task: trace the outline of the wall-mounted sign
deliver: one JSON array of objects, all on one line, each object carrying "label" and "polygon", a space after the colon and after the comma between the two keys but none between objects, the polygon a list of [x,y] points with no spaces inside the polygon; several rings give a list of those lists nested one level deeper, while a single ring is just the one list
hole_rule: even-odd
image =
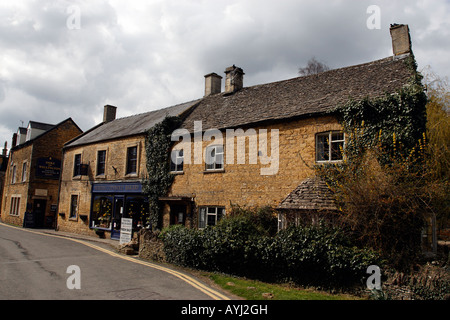
[{"label": "wall-mounted sign", "polygon": [[38,158],[37,161],[36,168],[36,172],[35,174],[37,178],[52,179],[59,179],[61,168],[61,160],[50,157],[45,157],[47,158]]},{"label": "wall-mounted sign", "polygon": [[92,186],[92,193],[142,193],[142,184],[139,182],[124,182],[122,183],[94,183]]}]

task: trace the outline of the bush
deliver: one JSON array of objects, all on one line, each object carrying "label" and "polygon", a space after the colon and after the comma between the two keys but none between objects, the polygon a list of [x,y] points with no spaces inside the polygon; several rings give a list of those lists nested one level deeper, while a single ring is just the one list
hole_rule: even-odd
[{"label": "bush", "polygon": [[380,264],[378,257],[373,251],[357,248],[351,245],[350,239],[339,229],[320,224],[316,226],[294,227],[281,231],[274,236],[261,234],[261,230],[248,215],[235,215],[224,219],[216,226],[200,230],[189,229],[177,226],[164,230],[162,238],[167,261],[178,265],[211,271],[215,271],[267,281],[291,281],[299,285],[346,286],[361,282],[366,275],[367,267],[372,264]]}]

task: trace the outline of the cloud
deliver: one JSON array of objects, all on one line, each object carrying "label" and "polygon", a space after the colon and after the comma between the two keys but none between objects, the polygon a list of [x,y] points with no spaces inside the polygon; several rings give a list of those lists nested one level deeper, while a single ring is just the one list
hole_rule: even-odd
[{"label": "cloud", "polygon": [[[26,123],[30,120],[57,123],[71,116],[85,131],[102,120],[103,104],[117,105],[119,117],[164,107],[198,98],[203,95],[204,75],[211,72],[222,74],[226,67],[235,64],[243,68],[245,73],[244,86],[282,80],[297,76],[297,70],[313,56],[334,68],[360,63],[392,55],[389,23],[409,23],[413,42],[413,49],[420,68],[430,65],[439,75],[449,76],[450,64],[448,60],[450,2],[443,0],[396,2],[387,0],[375,1],[324,0],[320,1],[281,0],[277,1],[248,0],[244,1],[230,0],[181,0],[126,1],[122,0],[45,0],[39,1],[24,0],[20,1],[5,1],[0,4],[0,99],[0,146],[4,140],[9,141],[22,120]],[[366,10],[369,5],[379,5],[381,13],[381,30],[369,30],[366,26],[367,15]],[[73,19],[75,12],[67,9],[72,6],[79,9],[79,28],[68,29],[68,19]]]}]

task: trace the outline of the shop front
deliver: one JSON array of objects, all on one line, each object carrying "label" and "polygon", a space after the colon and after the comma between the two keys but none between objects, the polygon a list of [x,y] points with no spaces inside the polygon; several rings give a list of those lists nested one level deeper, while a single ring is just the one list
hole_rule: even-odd
[{"label": "shop front", "polygon": [[121,218],[132,218],[133,232],[137,231],[148,226],[149,208],[148,199],[142,192],[142,186],[140,182],[115,182],[113,183],[94,183],[92,186],[92,198],[90,222],[90,228],[111,233],[111,239],[120,240]]}]

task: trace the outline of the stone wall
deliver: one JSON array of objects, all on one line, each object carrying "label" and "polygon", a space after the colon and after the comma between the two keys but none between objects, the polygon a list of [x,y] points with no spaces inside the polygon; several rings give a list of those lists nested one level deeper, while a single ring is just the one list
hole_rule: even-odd
[{"label": "stone wall", "polygon": [[[145,144],[144,135],[138,136],[130,137],[69,148],[65,149],[63,160],[63,166],[58,213],[64,213],[64,215],[58,215],[58,230],[90,235],[95,235],[94,230],[89,229],[89,220],[91,208],[91,191],[93,182],[110,182],[114,181],[118,182],[130,180],[140,180],[146,175]],[[138,155],[137,174],[126,175],[127,147],[137,146]],[[81,154],[81,162],[88,165],[88,174],[74,177],[73,172],[75,154]],[[105,175],[97,175],[97,153],[102,150],[106,151]],[[71,195],[78,195],[78,214],[76,218],[69,218]]]},{"label": "stone wall", "polygon": [[[234,164],[227,164],[226,158],[223,170],[215,172],[205,172],[205,163],[195,165],[194,158],[194,142],[191,143],[191,164],[184,163],[183,174],[177,174],[168,196],[175,197],[179,195],[193,197],[196,209],[200,206],[224,206],[228,212],[231,208],[231,204],[253,207],[270,206],[276,206],[305,179],[314,174],[312,167],[315,163],[316,133],[342,129],[336,118],[331,116],[322,116],[263,126],[255,127],[257,134],[262,129],[267,129],[268,142],[267,149],[270,155],[271,145],[270,133],[272,129],[279,129],[279,149],[274,149],[279,152],[279,168],[275,175],[261,175],[261,168],[267,168],[271,165],[261,164],[259,156],[256,164],[249,164],[249,152],[255,152],[259,150],[250,150],[248,139],[246,143],[246,159],[245,164],[237,164],[237,159],[235,158]],[[164,226],[167,226],[168,218],[168,210],[165,210],[163,218]],[[194,228],[197,224],[197,210],[193,210],[193,216]],[[207,145],[214,144],[210,140],[202,143],[203,153]],[[234,152],[237,156],[237,147],[235,138]],[[181,147],[181,143],[173,147],[176,149]],[[225,156],[227,151],[225,146],[224,150]],[[225,132],[223,136],[225,145]]]}]

